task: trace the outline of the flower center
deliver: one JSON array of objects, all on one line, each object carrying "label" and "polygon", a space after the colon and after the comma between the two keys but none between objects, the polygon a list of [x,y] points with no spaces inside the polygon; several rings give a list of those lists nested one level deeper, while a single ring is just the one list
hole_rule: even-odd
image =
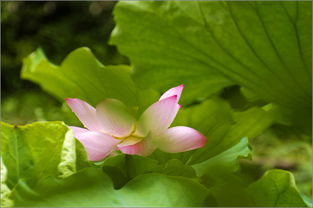
[{"label": "flower center", "polygon": [[128,136],[122,137],[117,137],[112,135],[112,137],[114,137],[116,139],[120,140],[119,145],[122,146],[126,146],[135,144],[141,141],[144,137],[139,136],[135,134],[136,130],[136,124],[135,126],[134,124],[131,132]]},{"label": "flower center", "polygon": [[126,146],[135,144],[139,142],[144,138],[133,135],[131,135],[123,139],[122,140],[120,143],[121,146]]}]

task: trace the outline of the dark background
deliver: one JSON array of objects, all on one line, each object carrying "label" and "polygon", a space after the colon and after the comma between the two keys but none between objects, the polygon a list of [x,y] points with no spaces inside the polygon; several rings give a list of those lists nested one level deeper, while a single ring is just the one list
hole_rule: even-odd
[{"label": "dark background", "polygon": [[118,54],[116,48],[107,44],[111,32],[114,26],[112,11],[116,2],[109,2],[105,1],[99,2],[89,2],[85,1],[81,2],[40,1],[36,2],[11,2],[1,2],[1,89],[1,96],[2,100],[1,111],[2,120],[9,123],[20,124],[24,124],[39,120],[64,120],[66,121],[74,119],[67,113],[67,109],[63,108],[63,112],[59,112],[62,105],[54,98],[41,90],[39,86],[29,81],[20,79],[20,73],[22,66],[23,59],[39,47],[42,48],[50,61],[55,64],[60,64],[65,57],[72,51],[83,46],[89,47],[96,56],[103,64],[108,65],[124,63],[128,63],[126,58]]},{"label": "dark background", "polygon": [[21,89],[35,89],[36,85],[26,81],[21,81],[19,77],[23,58],[24,58],[39,47],[43,48],[44,51],[52,63],[59,64],[69,52],[79,47],[86,46],[92,49],[93,53],[106,65],[122,63],[125,62],[125,58],[121,57],[113,46],[109,46],[107,42],[114,25],[112,10],[116,2],[40,2],[15,2],[2,2],[1,8],[2,16],[1,20],[2,28],[1,34],[2,38],[2,49],[1,57],[2,63],[2,75],[1,79],[2,85],[2,96],[5,97],[9,94]]}]

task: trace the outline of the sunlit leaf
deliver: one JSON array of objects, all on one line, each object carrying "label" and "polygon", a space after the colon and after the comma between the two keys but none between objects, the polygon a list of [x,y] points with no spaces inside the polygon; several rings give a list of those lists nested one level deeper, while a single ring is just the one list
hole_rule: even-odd
[{"label": "sunlit leaf", "polygon": [[40,49],[34,52],[24,59],[24,63],[21,76],[22,78],[31,80],[39,84],[47,91],[60,99],[71,98],[79,98],[93,105],[95,105],[107,97],[116,98],[132,106],[137,104],[136,92],[134,84],[130,78],[130,68],[124,65],[112,66],[105,66],[100,63],[88,48],[79,48],[68,55],[59,67],[49,62],[48,60]]},{"label": "sunlit leaf", "polygon": [[27,189],[35,186],[40,179],[50,176],[65,178],[75,173],[80,169],[86,167],[86,158],[83,152],[77,152],[81,149],[76,147],[76,142],[79,145],[66,125],[62,122],[39,122],[23,126],[13,126],[5,123],[1,123],[1,157],[7,171],[2,171],[0,175],[6,179],[6,184],[12,191],[12,195],[19,195],[19,189],[23,187]]},{"label": "sunlit leaf", "polygon": [[1,184],[0,183],[1,187],[0,195],[1,199],[0,206],[3,207],[9,207],[14,205],[14,203],[12,199],[10,198],[11,192],[10,188],[8,187],[6,183],[7,181],[7,169],[2,160],[2,157],[1,160],[1,176],[0,180]]}]

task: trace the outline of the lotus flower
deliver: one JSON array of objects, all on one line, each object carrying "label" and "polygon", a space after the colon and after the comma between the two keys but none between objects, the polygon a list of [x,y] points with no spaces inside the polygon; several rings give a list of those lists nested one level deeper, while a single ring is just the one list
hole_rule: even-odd
[{"label": "lotus flower", "polygon": [[153,153],[158,147],[161,151],[172,153],[188,151],[204,146],[207,140],[201,133],[196,130],[189,127],[179,126],[169,128],[181,106],[178,103],[180,97],[184,86],[182,85],[170,89],[163,94],[160,99],[145,110],[138,121],[131,115],[124,104],[118,100],[114,99],[106,99],[100,103],[95,108],[80,99],[76,99],[66,98],[67,103],[86,128],[70,127],[73,131],[75,136],[82,144],[86,150],[89,160],[94,161],[100,160],[107,156],[114,150],[119,150],[126,154],[133,154],[143,156],[147,156]]}]

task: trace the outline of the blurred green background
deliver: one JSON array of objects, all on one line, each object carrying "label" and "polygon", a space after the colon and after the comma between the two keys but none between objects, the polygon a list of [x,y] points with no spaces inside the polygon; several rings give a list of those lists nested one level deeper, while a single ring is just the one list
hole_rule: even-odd
[{"label": "blurred green background", "polygon": [[[2,26],[1,59],[1,120],[13,124],[24,124],[36,121],[55,120],[63,120],[67,123],[79,123],[67,106],[40,89],[36,84],[20,79],[20,72],[24,58],[39,47],[43,49],[50,61],[55,64],[60,64],[67,54],[77,48],[84,46],[89,47],[99,60],[105,65],[128,64],[127,58],[119,54],[114,46],[109,46],[107,42],[114,25],[112,11],[116,2],[1,2],[1,22]],[[242,161],[243,172],[253,178],[258,178],[267,170],[273,168],[285,169],[293,172],[300,190],[308,196],[312,194],[312,167],[311,163],[312,153],[310,138],[299,135],[285,128],[275,126],[258,137],[250,140],[253,151],[253,161]]]},{"label": "blurred green background", "polygon": [[67,54],[77,48],[84,46],[89,47],[101,62],[107,65],[123,63],[128,63],[126,58],[117,53],[116,47],[107,45],[107,42],[114,25],[112,10],[116,2],[54,2],[50,1],[36,2],[10,2],[2,2],[1,9],[2,14],[1,19],[2,29],[1,33],[2,39],[1,67],[2,71],[1,81],[2,111],[2,120],[9,123],[20,124],[24,124],[39,120],[69,120],[74,119],[71,113],[67,115],[67,108],[62,108],[63,113],[59,111],[62,104],[52,97],[45,93],[34,83],[20,79],[20,73],[23,59],[39,47],[43,49],[50,61],[55,64],[60,64]]}]

